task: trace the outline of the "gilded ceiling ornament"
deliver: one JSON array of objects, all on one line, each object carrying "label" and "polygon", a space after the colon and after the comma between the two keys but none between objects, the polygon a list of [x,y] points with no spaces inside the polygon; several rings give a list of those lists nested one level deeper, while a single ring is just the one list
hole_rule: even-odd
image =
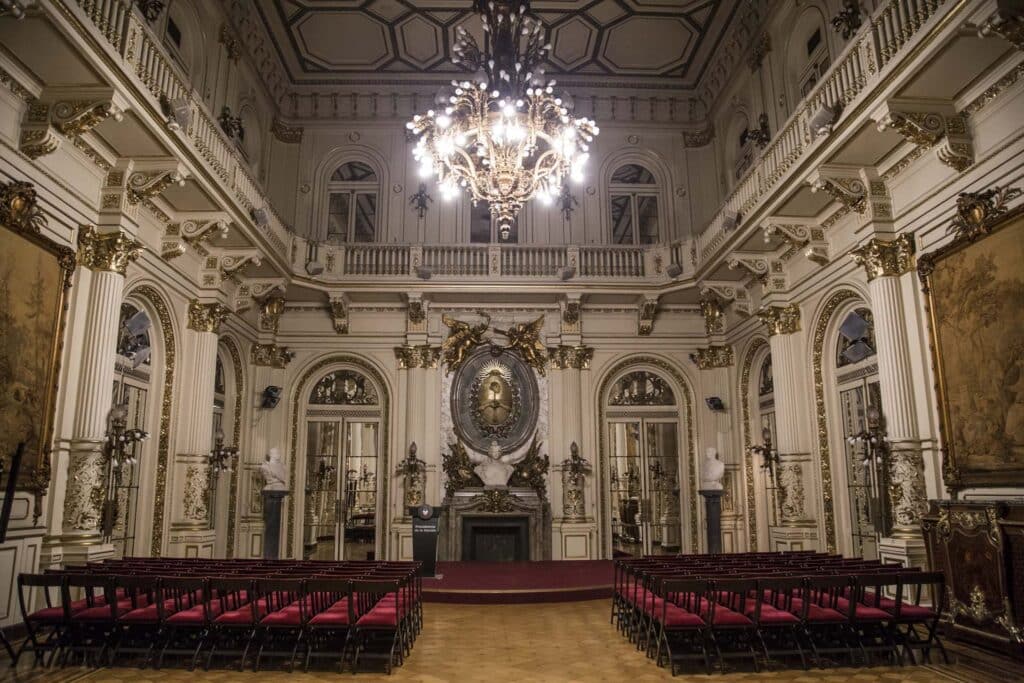
[{"label": "gilded ceiling ornament", "polygon": [[945,123],[942,115],[934,112],[890,111],[878,122],[877,127],[879,131],[884,131],[889,128],[893,129],[911,143],[919,146],[928,147],[935,145],[945,134]]},{"label": "gilded ceiling ornament", "polygon": [[88,132],[110,117],[117,122],[123,121],[123,111],[109,100],[98,101],[92,100],[77,100],[75,101],[60,101],[54,104],[52,110],[52,119],[56,128],[63,134],[69,137],[78,137]]},{"label": "gilded ceiling ornament", "polygon": [[995,11],[991,17],[979,26],[978,33],[981,37],[998,36],[1013,44],[1018,50],[1024,50],[1024,13],[1007,9],[1000,8]]},{"label": "gilded ceiling ornament", "polygon": [[1009,211],[1006,203],[1023,195],[1024,191],[1018,188],[995,186],[991,189],[977,193],[965,192],[958,196],[956,209],[957,213],[947,230],[947,234],[953,234],[958,239],[973,240],[983,234],[987,234],[1003,215]]},{"label": "gilded ceiling ornament", "polygon": [[276,293],[267,297],[260,303],[259,312],[259,322],[261,330],[270,332],[276,335],[279,328],[280,319],[284,311],[285,305],[285,299],[283,295]]},{"label": "gilded ceiling ornament", "polygon": [[544,316],[542,315],[530,323],[520,323],[511,325],[507,330],[496,330],[508,337],[509,343],[508,348],[518,353],[521,358],[542,376],[546,375],[547,354],[545,346],[540,341],[541,328],[544,322]]},{"label": "gilded ceiling ornament", "polygon": [[38,197],[32,183],[19,181],[13,181],[8,183],[0,182],[0,223],[17,231],[38,234],[47,224],[47,220],[38,206]]},{"label": "gilded ceiling ornament", "polygon": [[561,369],[575,369],[582,370],[589,369],[594,352],[593,348],[585,346],[575,346],[562,345],[555,347],[549,347],[548,352],[552,368]]},{"label": "gilded ceiling ornament", "polygon": [[915,267],[914,258],[915,249],[913,237],[907,234],[902,234],[892,240],[882,240],[878,238],[872,238],[867,243],[851,252],[851,256],[855,263],[864,267],[869,282],[879,277],[899,276],[912,271]]},{"label": "gilded ceiling ornament", "polygon": [[767,283],[769,275],[769,263],[767,258],[734,254],[727,262],[728,267],[732,270],[742,269],[748,272],[763,285]]},{"label": "gilded ceiling ornament", "polygon": [[698,348],[696,351],[696,361],[698,368],[702,370],[707,369],[731,367],[734,363],[734,357],[733,346],[728,345],[714,345],[704,348]]},{"label": "gilded ceiling ornament", "polygon": [[287,367],[288,363],[293,359],[295,354],[286,347],[271,343],[271,344],[254,343],[252,347],[251,352],[251,361],[253,365],[263,367],[269,367],[281,369]]},{"label": "gilded ceiling ornament", "polygon": [[708,292],[708,294],[702,296],[699,303],[702,316],[704,317],[706,335],[724,334],[724,307],[723,303],[714,293]]},{"label": "gilded ceiling ornament", "polygon": [[446,374],[450,373],[458,368],[464,361],[472,349],[485,342],[484,335],[490,327],[490,315],[482,311],[477,311],[478,315],[486,319],[482,322],[474,325],[452,318],[445,313],[442,317],[442,321],[449,329],[449,335],[442,344],[442,351],[446,367]]},{"label": "gilded ceiling ornament", "polygon": [[132,204],[136,204],[160,194],[171,185],[185,186],[185,176],[176,170],[166,170],[153,172],[138,172],[132,173],[128,180],[128,201]]},{"label": "gilded ceiling ornament", "polygon": [[219,303],[201,303],[196,299],[192,299],[189,304],[188,313],[188,328],[197,332],[202,332],[218,334],[221,323],[226,319],[230,312],[228,308]]},{"label": "gilded ceiling ornament", "polygon": [[35,160],[45,155],[52,153],[58,149],[61,141],[59,137],[51,133],[48,127],[36,128],[22,131],[19,141],[19,147],[20,151],[33,160]]},{"label": "gilded ceiling ornament", "polygon": [[796,304],[790,304],[786,306],[762,306],[757,312],[757,316],[766,327],[770,337],[779,334],[791,334],[800,330],[800,307]]},{"label": "gilded ceiling ornament", "polygon": [[111,272],[124,275],[129,264],[137,259],[143,249],[142,243],[131,238],[121,231],[105,233],[100,233],[92,226],[81,226],[78,236],[78,259],[80,264],[92,270]]}]

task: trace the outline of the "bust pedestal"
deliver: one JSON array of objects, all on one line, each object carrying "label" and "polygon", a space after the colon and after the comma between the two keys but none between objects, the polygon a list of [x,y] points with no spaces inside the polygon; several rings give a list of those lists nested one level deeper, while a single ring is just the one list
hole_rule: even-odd
[{"label": "bust pedestal", "polygon": [[281,527],[281,508],[284,497],[288,495],[288,491],[280,490],[262,490],[264,532],[262,548],[263,547],[263,559],[279,559],[280,553]]},{"label": "bust pedestal", "polygon": [[702,489],[698,492],[705,498],[705,509],[707,552],[711,554],[722,553],[721,516],[721,498],[723,494],[723,489]]}]

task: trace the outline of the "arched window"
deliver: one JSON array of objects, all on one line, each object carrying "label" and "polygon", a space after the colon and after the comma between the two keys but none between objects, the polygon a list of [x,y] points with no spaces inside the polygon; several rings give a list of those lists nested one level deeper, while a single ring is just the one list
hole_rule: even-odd
[{"label": "arched window", "polygon": [[786,59],[788,73],[787,78],[794,105],[809,93],[820,80],[827,70],[831,61],[824,17],[820,9],[812,6],[807,8],[797,19],[792,31]]},{"label": "arched window", "polygon": [[674,391],[663,377],[648,371],[636,370],[625,374],[613,383],[607,397],[606,411],[609,449],[609,472],[613,556],[678,553],[681,547],[680,472],[679,468],[681,441]]},{"label": "arched window", "polygon": [[865,462],[863,444],[852,443],[848,438],[864,431],[867,425],[867,412],[870,407],[881,409],[881,400],[872,312],[864,307],[859,307],[846,313],[839,328],[835,348],[834,365],[845,452],[845,469],[849,501],[853,554],[867,558],[878,558],[878,543],[884,527],[883,513],[878,496],[885,496],[884,485],[873,472],[870,463]]},{"label": "arched window", "polygon": [[655,243],[659,240],[660,232],[658,199],[659,189],[654,175],[646,168],[637,164],[629,163],[617,168],[611,176],[609,188],[611,227],[611,240],[613,244],[624,245],[642,245]]},{"label": "arched window", "polygon": [[328,219],[327,238],[328,242],[373,242],[377,239],[379,181],[377,172],[366,163],[359,161],[351,161],[343,164],[335,170],[328,182]]},{"label": "arched window", "polygon": [[314,385],[307,398],[305,460],[306,493],[304,518],[303,557],[318,559],[372,559],[378,537],[378,482],[382,474],[381,439],[382,417],[378,389],[368,377],[355,370],[339,369],[324,376]]}]

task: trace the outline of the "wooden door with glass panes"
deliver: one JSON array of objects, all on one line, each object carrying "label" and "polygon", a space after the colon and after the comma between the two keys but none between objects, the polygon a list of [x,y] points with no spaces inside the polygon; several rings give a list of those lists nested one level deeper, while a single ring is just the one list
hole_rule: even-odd
[{"label": "wooden door with glass panes", "polygon": [[377,504],[380,421],[375,418],[338,417],[333,419],[311,419],[307,422],[306,493],[303,541],[303,557],[307,559],[334,560],[351,559],[362,560],[374,558],[377,535]]}]

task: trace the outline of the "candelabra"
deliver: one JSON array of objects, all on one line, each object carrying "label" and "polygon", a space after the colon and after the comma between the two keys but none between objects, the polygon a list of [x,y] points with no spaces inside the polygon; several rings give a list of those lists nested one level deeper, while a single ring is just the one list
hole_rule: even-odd
[{"label": "candelabra", "polygon": [[108,414],[108,428],[104,447],[105,473],[105,489],[102,522],[102,533],[105,541],[109,541],[112,536],[118,512],[118,490],[122,485],[122,479],[126,469],[138,463],[135,445],[148,439],[150,434],[140,429],[127,427],[128,405],[123,403],[114,406]]},{"label": "candelabra", "polygon": [[748,450],[753,454],[760,455],[762,459],[761,468],[767,471],[773,478],[779,462],[779,454],[772,446],[772,435],[769,427],[764,427],[762,431],[762,436],[763,444],[750,446]]},{"label": "candelabra", "polygon": [[400,462],[396,474],[402,475],[404,479],[404,504],[407,513],[409,507],[417,507],[423,505],[425,501],[426,463],[417,457],[417,443],[411,442],[407,456]]},{"label": "candelabra", "polygon": [[208,515],[211,529],[214,525],[216,506],[217,489],[220,475],[225,472],[230,473],[234,464],[237,460],[238,452],[237,446],[224,446],[224,433],[219,429],[215,435],[214,445],[208,457],[208,470],[207,483],[209,491],[208,496]]},{"label": "candelabra", "polygon": [[852,446],[861,445],[863,454],[861,465],[864,471],[864,479],[868,492],[868,508],[869,518],[876,532],[884,536],[889,532],[890,522],[889,502],[886,492],[890,454],[890,445],[886,437],[884,419],[879,408],[870,404],[866,411],[866,426],[859,433],[848,435],[847,442]]}]

